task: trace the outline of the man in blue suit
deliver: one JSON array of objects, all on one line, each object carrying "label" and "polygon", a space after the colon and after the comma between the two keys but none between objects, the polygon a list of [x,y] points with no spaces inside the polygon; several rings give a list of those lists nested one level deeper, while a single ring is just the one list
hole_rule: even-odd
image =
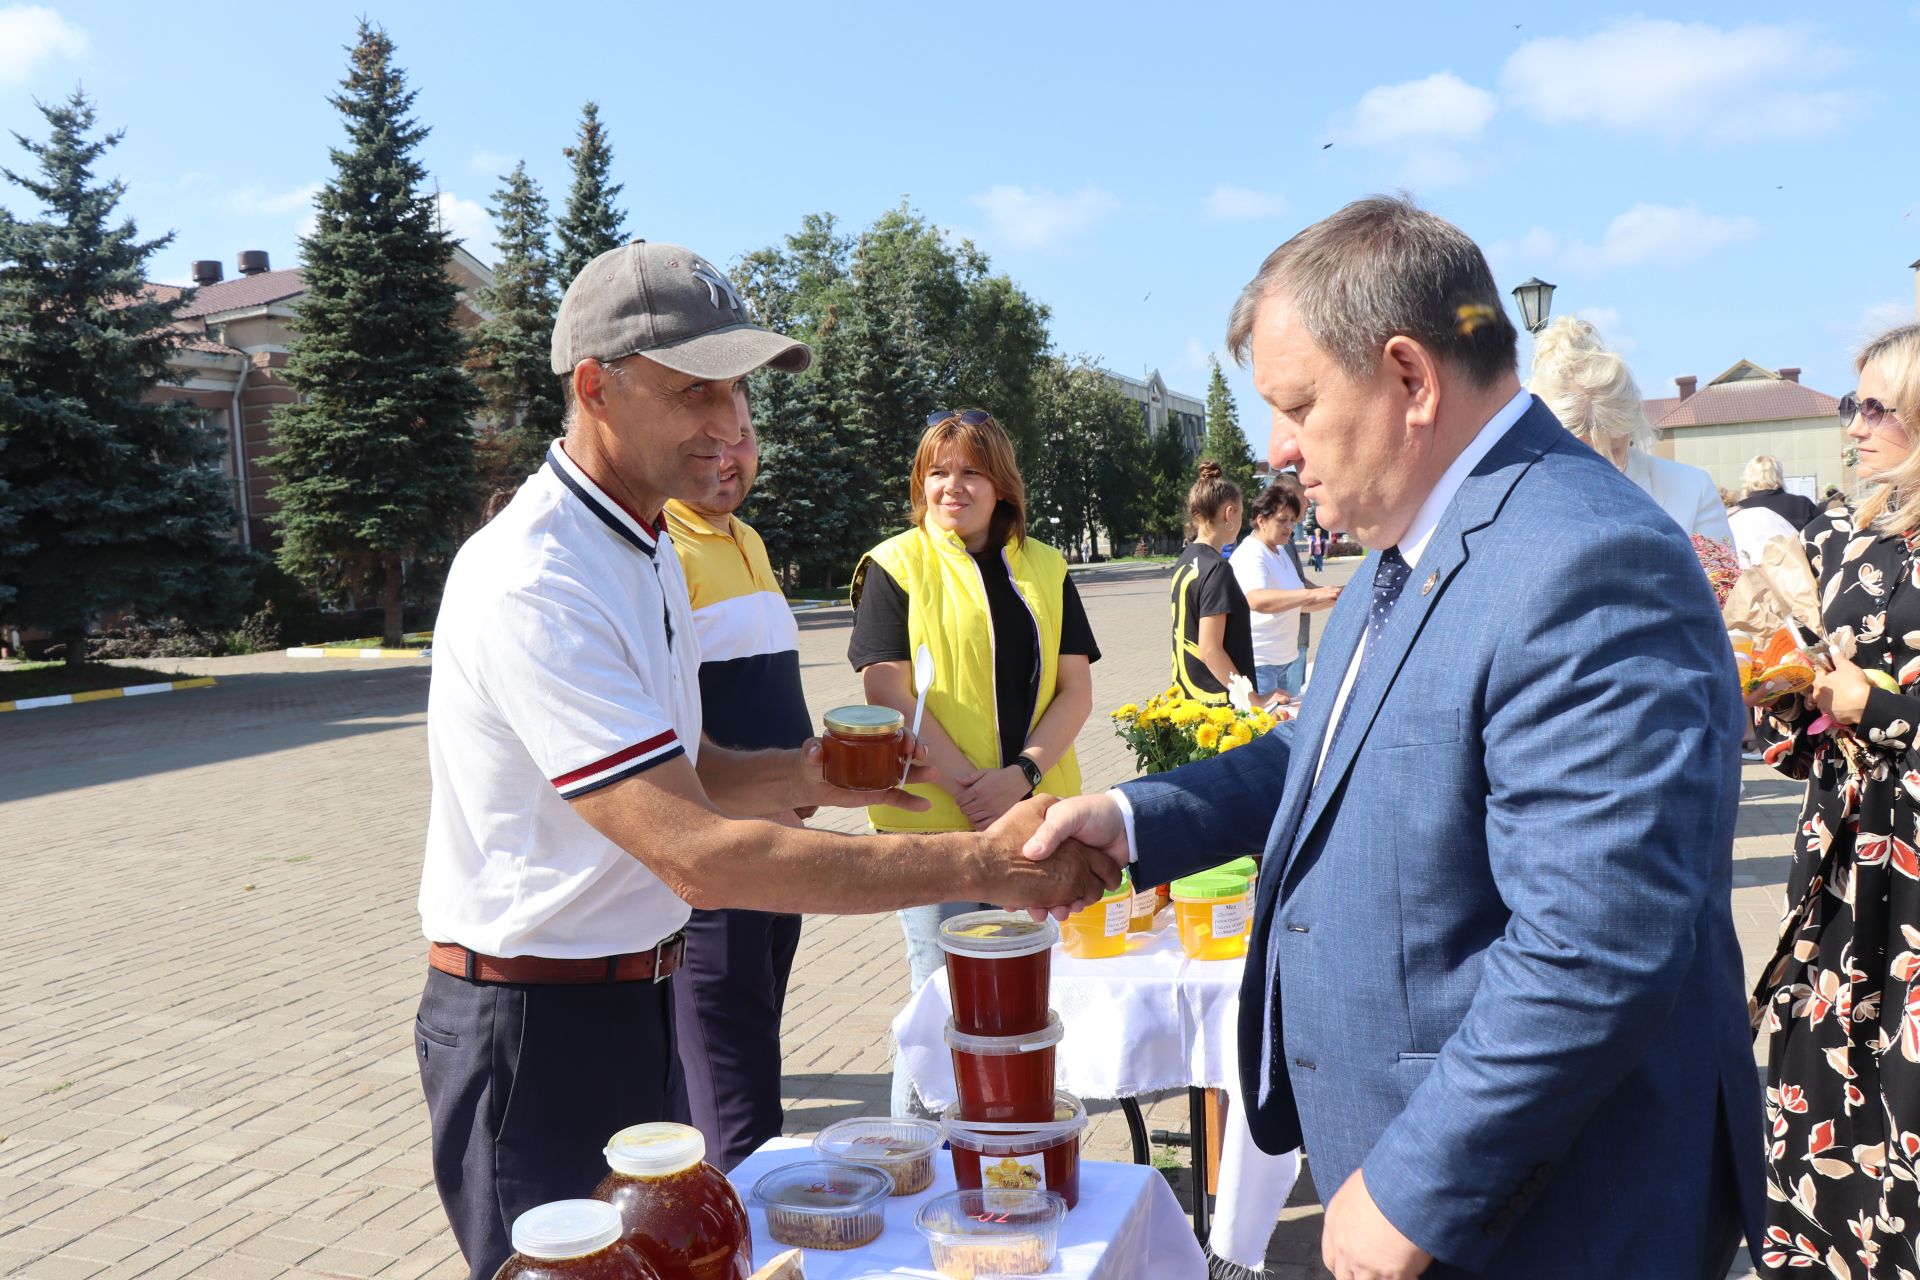
[{"label": "man in blue suit", "polygon": [[1226,756],[1055,805],[1027,850],[1037,858],[1071,835],[1134,863],[1137,883],[1158,883],[1242,853],[1264,853],[1241,1003],[1240,1066],[1252,1135],[1269,1152],[1305,1145],[1324,1198],[1323,1257],[1336,1276],[1720,1280],[1742,1225],[1758,1240],[1763,1128],[1730,904],[1739,706],[1731,654],[1708,586],[1685,537],[1632,482],[1566,432],[1516,378],[1516,336],[1481,252],[1460,230],[1400,199],[1374,198],[1351,205],[1275,250],[1235,306],[1228,341],[1273,409],[1272,464],[1295,467],[1322,520],[1373,550],[1330,617],[1291,745],[1274,735]]}]

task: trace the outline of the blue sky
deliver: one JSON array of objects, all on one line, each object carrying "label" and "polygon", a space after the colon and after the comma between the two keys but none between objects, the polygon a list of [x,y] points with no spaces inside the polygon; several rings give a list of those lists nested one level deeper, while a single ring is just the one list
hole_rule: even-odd
[{"label": "blue sky", "polygon": [[[154,275],[184,282],[190,260],[264,247],[285,266],[341,128],[325,97],[337,87],[358,13],[386,25],[410,74],[450,224],[490,258],[486,203],[500,173],[522,156],[557,207],[565,196],[565,146],[587,97],[602,104],[633,234],[685,243],[721,262],[779,239],[809,211],[831,210],[855,228],[902,199],[981,247],[1052,311],[1055,344],[1133,374],[1157,366],[1175,388],[1200,393],[1232,299],[1267,251],[1308,222],[1367,192],[1405,187],[1485,246],[1504,289],[1535,273],[1560,285],[1554,310],[1585,313],[1633,364],[1646,395],[1670,394],[1674,375],[1713,376],[1739,359],[1803,367],[1806,383],[1836,394],[1851,387],[1848,353],[1869,331],[1914,315],[1920,188],[1911,177],[1913,55],[1920,40],[1920,6],[1907,0],[1823,5],[1752,3],[1629,8],[1522,3],[1325,5],[835,4],[528,5],[119,3],[12,5],[0,0],[0,127],[43,135],[33,103],[84,86],[126,140],[109,161],[144,232],[178,231]],[[1245,426],[1260,449],[1267,421],[1244,374],[1233,375]],[[19,190],[0,186],[0,203],[31,213]],[[26,157],[0,138],[0,162],[17,169]]]}]

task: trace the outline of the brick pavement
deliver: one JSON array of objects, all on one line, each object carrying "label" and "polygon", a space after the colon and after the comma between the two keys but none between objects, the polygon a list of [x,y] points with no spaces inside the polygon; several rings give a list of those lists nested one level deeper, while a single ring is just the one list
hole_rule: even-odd
[{"label": "brick pavement", "polygon": [[[0,720],[0,857],[11,924],[0,944],[0,1140],[0,1275],[29,1280],[360,1277],[453,1277],[464,1274],[431,1186],[408,1024],[424,970],[413,904],[427,797],[423,731],[426,671],[407,665],[326,666],[267,656],[177,663],[221,676],[216,690],[18,713]],[[886,1105],[889,1019],[906,995],[897,929],[889,917],[809,919],[784,1031],[790,1133]],[[1166,684],[1164,572],[1099,569],[1081,580],[1090,618],[1108,653],[1095,668],[1095,714],[1080,742],[1089,787],[1128,776],[1131,764],[1103,713]],[[1739,835],[1735,907],[1749,956],[1770,943],[1796,791],[1751,767]],[[846,610],[802,615],[803,674],[815,709],[859,696],[844,660]],[[1269,1257],[1277,1276],[1317,1277],[1317,1208],[1309,1203],[1289,1207]],[[1089,1153],[1125,1159],[1125,1129],[1112,1106],[1096,1106]],[[1183,1096],[1149,1107],[1151,1128],[1185,1128]]]}]

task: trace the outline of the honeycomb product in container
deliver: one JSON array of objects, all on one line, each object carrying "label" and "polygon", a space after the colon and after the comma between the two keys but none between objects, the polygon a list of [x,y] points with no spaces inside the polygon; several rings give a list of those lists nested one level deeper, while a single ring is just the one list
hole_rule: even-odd
[{"label": "honeycomb product in container", "polygon": [[915,1225],[928,1242],[935,1271],[952,1280],[985,1280],[989,1277],[1038,1275],[1050,1269],[1056,1256],[1059,1226],[1067,1208],[1059,1196],[1049,1191],[979,1189],[954,1191],[930,1200],[916,1214]]},{"label": "honeycomb product in container", "polygon": [[812,1249],[852,1250],[873,1241],[882,1231],[884,1205],[895,1183],[891,1174],[875,1166],[823,1160],[805,1160],[787,1164],[764,1175],[753,1187],[753,1198],[765,1211],[768,1235],[778,1243]]},{"label": "honeycomb product in container", "polygon": [[1057,1093],[1054,1119],[1045,1125],[973,1123],[960,1119],[957,1107],[948,1109],[943,1122],[957,1185],[963,1189],[1001,1189],[1048,1190],[1060,1195],[1070,1210],[1079,1202],[1080,1141],[1088,1120],[1083,1105],[1072,1094]]},{"label": "honeycomb product in container", "polygon": [[660,1280],[659,1272],[623,1238],[619,1211],[599,1200],[574,1199],[547,1203],[526,1211],[515,1220],[510,1231],[514,1253],[495,1274],[494,1280]]},{"label": "honeycomb product in container", "polygon": [[1045,1122],[1053,1116],[1056,1049],[1065,1032],[1057,1014],[1050,1011],[1041,1031],[1009,1036],[970,1035],[958,1028],[954,1019],[947,1021],[946,1038],[952,1054],[960,1114],[967,1120],[997,1122]]},{"label": "honeycomb product in container", "polygon": [[944,1140],[939,1123],[912,1117],[867,1117],[844,1120],[827,1127],[813,1141],[814,1150],[825,1159],[875,1166],[887,1172],[893,1181],[892,1196],[919,1194],[932,1184],[934,1154]]},{"label": "honeycomb product in container", "polygon": [[685,1124],[661,1122],[632,1126],[613,1135],[604,1151],[610,1170],[592,1195],[619,1210],[625,1240],[649,1260],[664,1280],[743,1280],[753,1272],[751,1228],[737,1192],[721,1172],[704,1161],[705,1141],[699,1130]]}]

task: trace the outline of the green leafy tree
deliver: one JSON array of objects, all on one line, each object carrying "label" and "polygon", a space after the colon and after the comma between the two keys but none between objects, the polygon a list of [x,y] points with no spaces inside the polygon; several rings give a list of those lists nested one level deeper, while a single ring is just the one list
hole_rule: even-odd
[{"label": "green leafy tree", "polygon": [[335,172],[318,197],[315,230],[302,241],[306,284],[285,376],[302,400],[275,413],[272,426],[280,562],[297,577],[321,590],[381,595],[386,644],[401,644],[404,566],[448,554],[472,501],[472,417],[482,398],[464,368],[466,342],[454,319],[458,288],[446,270],[454,243],[436,224],[433,196],[421,190],[427,173],[414,152],[429,132],[410,115],[415,100],[386,32],[362,20],[342,91],[330,100],[345,120],[348,146],[331,151]]},{"label": "green leafy tree", "polygon": [[1254,460],[1246,437],[1239,425],[1236,405],[1217,358],[1209,356],[1210,375],[1206,401],[1206,431],[1201,457],[1216,460],[1222,468],[1225,478],[1235,482],[1249,503],[1254,495],[1253,482]]},{"label": "green leafy tree", "polygon": [[1170,421],[1168,427],[1153,437],[1148,446],[1146,464],[1147,474],[1144,531],[1164,548],[1178,545],[1182,541],[1186,523],[1186,501],[1192,478],[1191,468],[1177,429]]},{"label": "green leafy tree", "polygon": [[558,383],[550,370],[551,334],[558,297],[548,239],[549,221],[546,200],[521,161],[504,178],[489,207],[498,231],[498,257],[493,284],[480,292],[479,301],[490,317],[482,322],[473,344],[470,366],[485,397],[485,426],[477,445],[485,459],[479,481],[484,492],[515,486],[527,473],[537,468],[550,441],[561,432],[563,409]]},{"label": "green leafy tree", "polygon": [[1137,405],[1125,397],[1087,356],[1065,359],[1051,355],[1036,370],[1038,451],[1034,465],[1026,471],[1033,528],[1046,541],[1058,540],[1063,550],[1091,551],[1102,531],[1115,551],[1126,551],[1148,518],[1147,444]]},{"label": "green leafy tree", "polygon": [[125,184],[94,179],[94,167],[123,134],[95,137],[96,109],[78,90],[62,104],[39,106],[52,132],[45,143],[15,136],[37,163],[38,177],[0,171],[44,206],[43,216],[27,220],[0,209],[0,605],[17,624],[45,629],[65,645],[69,665],[85,662],[85,631],[103,612],[124,609],[147,621],[232,626],[244,607],[247,580],[235,533],[234,502],[221,466],[222,435],[183,400],[164,394],[180,333],[170,326],[184,295],[168,297],[145,287],[145,266],[173,236],[142,240],[131,219],[115,219]]},{"label": "green leafy tree", "polygon": [[563,153],[572,162],[573,178],[566,207],[556,227],[558,245],[556,282],[562,292],[592,259],[627,242],[624,213],[613,203],[624,185],[609,182],[613,152],[595,102],[589,100],[584,106],[576,142]]}]

